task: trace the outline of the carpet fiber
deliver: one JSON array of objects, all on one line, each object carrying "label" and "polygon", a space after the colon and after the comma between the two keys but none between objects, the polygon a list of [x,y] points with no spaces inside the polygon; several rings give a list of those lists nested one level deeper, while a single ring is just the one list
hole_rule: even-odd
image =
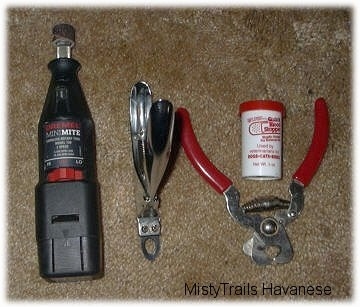
[{"label": "carpet fiber", "polygon": [[[349,299],[352,295],[351,196],[351,9],[314,9],[190,8],[182,9],[98,8],[88,9],[10,8],[8,12],[8,258],[8,298],[13,300],[66,299],[193,299],[206,300],[215,296],[210,284],[220,288],[217,299],[236,300],[282,299],[289,300]],[[135,216],[132,157],[129,130],[129,97],[131,86],[139,80],[148,81],[156,98],[168,99],[177,107],[184,106],[189,110],[197,137],[205,152],[218,168],[233,180],[235,186],[240,189],[242,203],[262,194],[288,198],[287,190],[292,174],[304,157],[311,140],[313,128],[313,102],[322,95],[328,102],[331,125],[329,146],[320,169],[305,191],[306,202],[303,213],[297,221],[288,226],[288,233],[294,249],[294,259],[286,265],[256,266],[242,251],[242,245],[251,235],[251,231],[234,222],[227,212],[224,197],[213,191],[195,171],[180,148],[161,192],[162,246],[159,256],[154,262],[145,261],[140,248]],[[82,65],[79,77],[96,125],[98,177],[101,187],[104,238],[105,276],[99,280],[56,284],[47,282],[39,277],[35,232],[34,188],[38,180],[37,147],[37,126],[50,79],[47,63],[54,58],[51,29],[54,25],[62,22],[71,23],[76,29],[76,48],[73,55]],[[241,178],[239,103],[253,99],[271,99],[283,102],[286,108],[283,148],[283,179],[276,181],[247,181]],[[291,295],[262,289],[271,285],[286,288],[292,286],[331,287],[331,295]],[[190,293],[185,288],[195,285],[199,291]]]}]

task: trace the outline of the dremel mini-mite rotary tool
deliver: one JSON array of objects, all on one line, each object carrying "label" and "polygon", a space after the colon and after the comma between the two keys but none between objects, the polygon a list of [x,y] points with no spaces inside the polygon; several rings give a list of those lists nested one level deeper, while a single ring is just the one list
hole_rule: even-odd
[{"label": "dremel mini-mite rotary tool", "polygon": [[103,276],[103,255],[100,210],[99,185],[97,180],[96,167],[95,132],[94,124],[77,75],[80,68],[80,63],[71,58],[71,52],[75,42],[75,29],[69,24],[58,24],[53,29],[53,42],[56,48],[56,58],[49,63],[48,67],[52,74],[51,80],[46,99],[38,125],[39,171],[39,181],[36,187],[36,234],[38,249],[40,275],[46,279],[53,281],[79,280],[97,278]]}]

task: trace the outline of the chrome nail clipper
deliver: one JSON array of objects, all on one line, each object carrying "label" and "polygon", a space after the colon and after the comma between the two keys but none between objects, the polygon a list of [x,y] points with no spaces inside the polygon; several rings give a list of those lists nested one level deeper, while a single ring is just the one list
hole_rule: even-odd
[{"label": "chrome nail clipper", "polygon": [[[311,145],[305,158],[292,177],[289,189],[290,197],[290,201],[281,199],[276,197],[264,197],[255,199],[243,205],[240,204],[240,193],[233,185],[232,181],[218,170],[210,161],[202,150],[197,140],[192,127],[189,114],[187,110],[183,108],[179,108],[176,112],[176,116],[180,126],[180,133],[181,143],[186,154],[193,166],[204,179],[219,193],[224,195],[226,200],[227,209],[232,218],[243,226],[250,228],[254,231],[252,238],[245,243],[243,247],[245,254],[251,257],[256,264],[265,265],[273,263],[287,263],[293,258],[293,250],[286,231],[286,226],[297,218],[300,214],[304,206],[304,188],[309,184],[320,165],[326,150],[329,134],[329,119],[328,110],[324,98],[320,98],[315,101],[315,120],[314,131]],[[263,217],[257,213],[271,210],[275,210],[274,216]],[[274,247],[279,251],[275,256],[271,256],[268,251],[269,247]]]},{"label": "chrome nail clipper", "polygon": [[174,112],[173,105],[167,100],[158,100],[152,103],[152,94],[149,86],[144,82],[138,82],[132,87],[130,98],[130,124],[132,147],[134,165],[137,176],[135,192],[136,198],[138,233],[140,237],[142,250],[145,257],[149,260],[154,260],[158,255],[160,248],[160,242],[161,226],[160,222],[158,190],[167,166],[170,154],[172,141],[174,122]]}]

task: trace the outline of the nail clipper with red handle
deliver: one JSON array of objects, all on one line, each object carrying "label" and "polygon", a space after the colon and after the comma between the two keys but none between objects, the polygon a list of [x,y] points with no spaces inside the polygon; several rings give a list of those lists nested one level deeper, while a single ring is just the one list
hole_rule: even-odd
[{"label": "nail clipper with red handle", "polygon": [[[232,181],[217,169],[207,157],[202,150],[197,140],[192,127],[189,114],[187,110],[183,108],[179,108],[176,113],[177,120],[180,125],[180,136],[181,142],[186,154],[193,166],[204,179],[219,193],[225,196],[228,211],[235,220],[243,226],[252,228],[254,232],[252,238],[245,243],[243,247],[244,252],[252,258],[254,262],[260,265],[265,265],[273,263],[288,263],[292,258],[293,254],[293,250],[286,231],[286,225],[296,219],[300,214],[304,206],[304,189],[311,181],[320,165],[327,148],[329,133],[329,116],[326,101],[322,98],[315,100],[315,122],[312,142],[305,158],[292,177],[289,189],[290,197],[290,201],[281,199],[276,197],[267,197],[257,198],[242,205],[240,203],[240,193],[233,185]],[[278,254],[274,257],[268,254],[267,249],[272,246],[278,249]],[[271,210],[275,210],[274,216],[263,217],[257,213]]]}]

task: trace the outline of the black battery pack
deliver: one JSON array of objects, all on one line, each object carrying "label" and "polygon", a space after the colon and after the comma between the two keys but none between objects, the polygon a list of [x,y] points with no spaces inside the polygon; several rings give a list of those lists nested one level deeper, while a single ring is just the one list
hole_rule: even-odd
[{"label": "black battery pack", "polygon": [[68,181],[42,184],[36,187],[36,225],[38,248],[40,275],[45,278],[51,280],[56,281],[76,279],[77,280],[101,277],[102,273],[102,242],[99,221],[99,190],[96,183],[81,181]]}]

